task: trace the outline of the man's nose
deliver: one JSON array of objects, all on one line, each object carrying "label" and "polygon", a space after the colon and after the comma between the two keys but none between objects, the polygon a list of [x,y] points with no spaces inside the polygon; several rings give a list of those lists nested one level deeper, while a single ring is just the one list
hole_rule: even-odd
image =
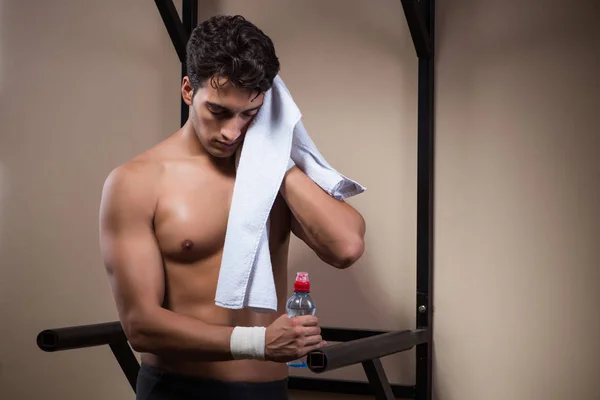
[{"label": "man's nose", "polygon": [[229,120],[223,125],[221,130],[221,134],[226,141],[231,142],[235,142],[239,138],[242,133],[243,124],[240,118],[233,117]]}]

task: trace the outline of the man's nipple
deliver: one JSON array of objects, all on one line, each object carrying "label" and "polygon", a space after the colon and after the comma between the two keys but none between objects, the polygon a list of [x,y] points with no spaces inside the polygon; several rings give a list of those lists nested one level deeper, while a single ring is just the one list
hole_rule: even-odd
[{"label": "man's nipple", "polygon": [[190,240],[185,239],[187,240],[183,241],[181,246],[182,250],[186,251],[190,251],[194,247],[194,243]]}]

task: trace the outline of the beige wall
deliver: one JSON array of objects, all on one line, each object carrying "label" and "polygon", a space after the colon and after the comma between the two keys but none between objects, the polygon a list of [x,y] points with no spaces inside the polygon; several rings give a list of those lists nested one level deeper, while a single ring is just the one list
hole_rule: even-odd
[{"label": "beige wall", "polygon": [[1,1],[0,12],[0,167],[2,173],[2,207],[0,211],[0,314],[0,400],[132,399],[132,392],[107,347],[51,354],[42,353],[35,345],[36,334],[42,329],[115,320],[116,312],[101,262],[98,243],[98,205],[103,179],[113,167],[163,138],[177,126],[179,117],[178,87],[180,66],[154,3],[146,1]]},{"label": "beige wall", "polygon": [[[600,271],[597,248],[600,241],[600,223],[594,206],[600,203],[598,85],[594,77],[599,59],[593,48],[595,37],[592,2],[565,9],[565,2],[468,1],[442,2],[438,5],[435,293],[435,395],[438,400],[596,400],[600,398],[599,297]],[[107,347],[45,355],[35,347],[35,333],[44,328],[115,320],[116,315],[100,259],[97,235],[97,211],[102,181],[111,168],[170,134],[179,124],[179,63],[153,2],[1,1],[0,6],[0,248],[0,399],[132,399],[132,393]],[[305,122],[319,148],[335,167],[369,187],[366,193],[351,200],[368,221],[367,250],[362,260],[350,270],[336,271],[325,266],[298,241],[293,241],[290,271],[310,270],[319,314],[324,325],[376,329],[414,328],[416,196],[416,61],[399,0],[357,1],[200,1],[201,19],[216,12],[242,13],[272,36],[283,65],[281,73],[304,113]],[[412,351],[383,360],[392,382],[407,384],[414,382]],[[360,368],[350,368],[326,375],[333,378],[365,379]],[[347,399],[352,397],[294,393],[293,399]]]},{"label": "beige wall", "polygon": [[436,203],[435,356],[437,399],[534,400],[600,399],[600,312],[600,268],[598,248],[600,241],[600,134],[598,70],[600,46],[596,1],[508,1],[454,1],[441,3],[438,18]]}]

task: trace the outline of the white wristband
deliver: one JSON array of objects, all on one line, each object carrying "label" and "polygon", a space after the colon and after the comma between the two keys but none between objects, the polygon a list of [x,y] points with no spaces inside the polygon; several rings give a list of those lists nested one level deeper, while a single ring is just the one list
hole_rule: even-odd
[{"label": "white wristband", "polygon": [[230,340],[230,350],[231,354],[234,359],[249,359],[264,360],[265,356],[265,339],[266,327],[240,327],[238,326],[233,329]]}]

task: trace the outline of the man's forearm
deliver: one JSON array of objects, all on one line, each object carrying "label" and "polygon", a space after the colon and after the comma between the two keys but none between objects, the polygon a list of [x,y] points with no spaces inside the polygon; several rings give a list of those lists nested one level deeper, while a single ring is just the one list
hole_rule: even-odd
[{"label": "man's forearm", "polygon": [[358,211],[348,204],[334,198],[324,191],[297,167],[293,167],[286,175],[282,184],[281,192],[299,226],[296,230],[306,237],[301,237],[323,260],[339,268],[347,267],[353,263],[362,255],[364,248],[365,221]]},{"label": "man's forearm", "polygon": [[155,354],[160,356],[181,358],[192,361],[225,361],[233,359],[230,348],[230,341],[233,327],[208,324],[197,319],[178,314],[162,308],[158,308],[153,311],[130,316],[124,323],[125,330],[132,346],[135,351]]}]

